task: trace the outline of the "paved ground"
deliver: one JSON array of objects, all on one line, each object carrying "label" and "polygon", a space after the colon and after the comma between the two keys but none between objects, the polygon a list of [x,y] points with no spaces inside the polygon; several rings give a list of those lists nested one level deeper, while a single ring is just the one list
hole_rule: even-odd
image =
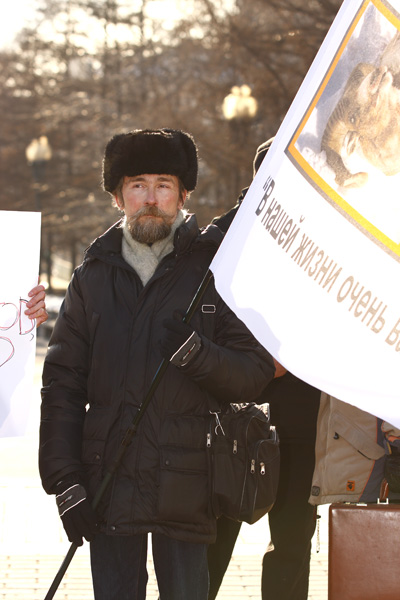
[{"label": "paved ground", "polygon": [[[42,490],[37,469],[37,434],[39,419],[39,391],[41,367],[45,346],[44,339],[38,338],[34,400],[30,416],[28,435],[22,438],[0,439],[0,600],[43,600],[69,548],[69,543],[64,533],[58,517],[53,497],[48,497]],[[269,539],[267,516],[257,523],[251,526],[244,524],[237,542],[232,560],[217,600],[260,599],[261,560]],[[87,544],[77,551],[55,596],[54,600],[93,600],[91,585]],[[327,551],[327,507],[322,507],[320,523],[320,553],[316,552],[316,539],[313,540],[309,600],[327,600]],[[148,600],[155,600],[159,597],[150,556],[148,562],[149,573]]]}]

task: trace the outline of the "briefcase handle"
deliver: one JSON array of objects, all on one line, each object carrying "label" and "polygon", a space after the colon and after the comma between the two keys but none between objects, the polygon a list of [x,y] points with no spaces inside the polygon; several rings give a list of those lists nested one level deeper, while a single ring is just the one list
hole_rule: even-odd
[{"label": "briefcase handle", "polygon": [[384,478],[381,483],[379,496],[378,503],[387,503],[389,502],[388,498],[389,490],[389,486],[387,480]]}]

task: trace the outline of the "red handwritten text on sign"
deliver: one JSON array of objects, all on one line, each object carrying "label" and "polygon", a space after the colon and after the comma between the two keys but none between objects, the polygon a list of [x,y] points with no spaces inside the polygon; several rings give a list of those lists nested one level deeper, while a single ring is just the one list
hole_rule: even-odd
[{"label": "red handwritten text on sign", "polygon": [[[35,328],[35,320],[29,319],[24,313],[24,309],[28,301],[21,298],[20,297],[18,305],[11,302],[0,302],[0,368],[10,360],[12,359],[15,353],[15,348],[11,338],[10,333],[15,334],[16,327],[18,330],[18,335],[27,335]],[[2,334],[2,332],[7,332],[7,336]]]}]

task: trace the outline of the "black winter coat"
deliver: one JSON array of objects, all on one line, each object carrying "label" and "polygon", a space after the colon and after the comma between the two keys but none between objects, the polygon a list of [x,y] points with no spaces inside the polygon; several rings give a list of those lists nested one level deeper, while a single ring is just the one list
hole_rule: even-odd
[{"label": "black winter coat", "polygon": [[[89,247],[83,263],[74,273],[53,332],[45,361],[43,378],[39,463],[43,486],[48,493],[53,493],[55,484],[68,473],[80,473],[85,479],[89,494],[93,497],[118,449],[124,434],[144,398],[162,358],[158,347],[163,333],[163,319],[172,316],[175,309],[186,311],[202,280],[222,237],[220,230],[212,225],[200,233],[193,214],[176,231],[174,243],[175,251],[162,260],[150,281],[144,286],[136,273],[123,259],[121,253],[122,232],[117,223]],[[209,456],[206,443],[209,409],[218,404],[254,400],[274,375],[273,359],[255,340],[244,325],[219,297],[211,283],[202,304],[216,304],[215,316],[197,309],[191,323],[202,338],[202,348],[187,366],[179,368],[169,364],[117,472],[108,488],[98,509],[102,532],[119,535],[156,532],[185,541],[209,543],[215,539],[215,520],[210,508]]]}]

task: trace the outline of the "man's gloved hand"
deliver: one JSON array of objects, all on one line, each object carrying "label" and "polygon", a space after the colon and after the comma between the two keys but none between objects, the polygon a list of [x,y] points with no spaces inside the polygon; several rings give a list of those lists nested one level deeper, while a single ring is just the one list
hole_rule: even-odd
[{"label": "man's gloved hand", "polygon": [[96,515],[89,501],[84,487],[79,482],[67,478],[58,483],[56,489],[56,501],[61,519],[69,541],[80,547],[83,543],[83,537],[88,541],[92,540],[96,531]]},{"label": "man's gloved hand", "polygon": [[165,329],[164,335],[160,342],[160,348],[162,356],[167,359],[175,365],[179,367],[186,366],[198,352],[201,348],[201,338],[193,329],[190,325],[183,322],[183,314],[178,311],[174,311],[173,318],[165,319],[163,322]]}]

